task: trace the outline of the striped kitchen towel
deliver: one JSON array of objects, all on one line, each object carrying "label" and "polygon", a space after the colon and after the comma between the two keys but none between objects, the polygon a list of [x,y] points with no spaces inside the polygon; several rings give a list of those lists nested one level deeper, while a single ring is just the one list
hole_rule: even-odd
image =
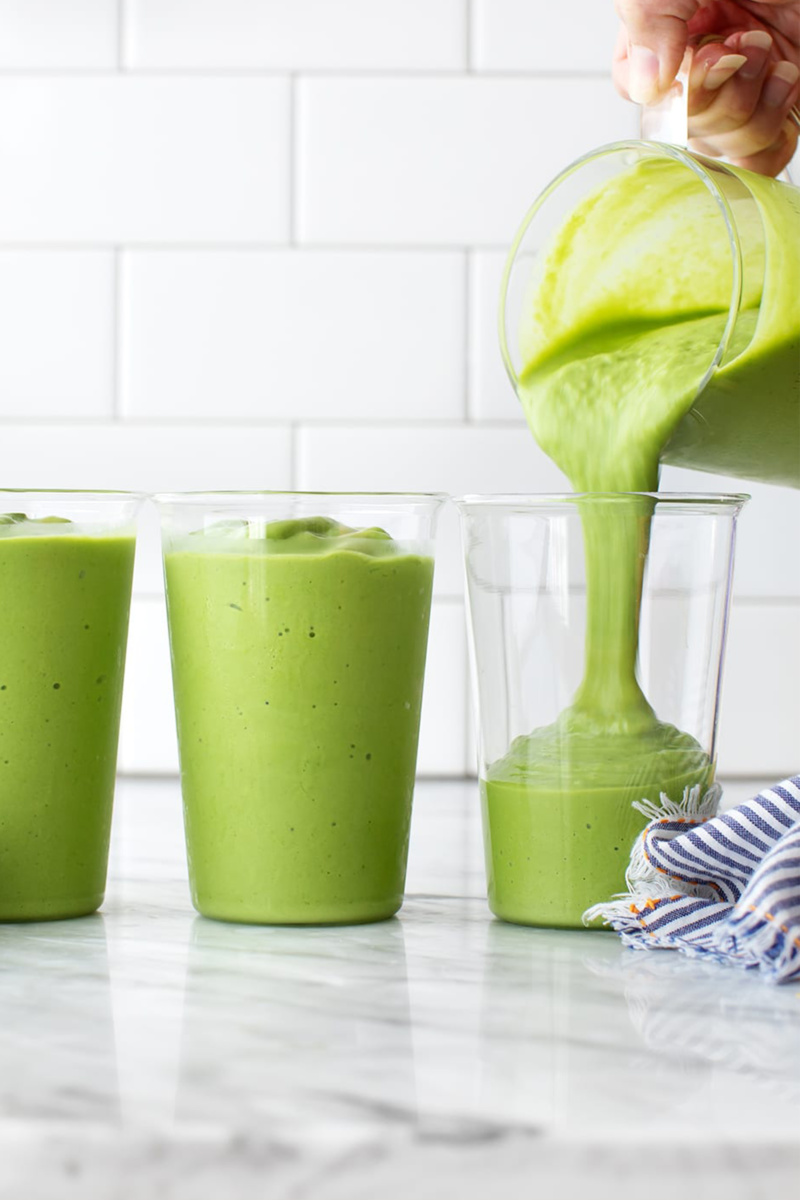
[{"label": "striped kitchen towel", "polygon": [[690,956],[703,956],[746,968],[758,969],[769,981],[777,983],[800,978],[800,774],[760,793],[749,802],[715,816],[722,789],[715,784],[701,797],[699,786],[686,792],[680,804],[662,795],[660,805],[645,801],[633,805],[651,820],[634,845],[626,878],[629,893],[587,910],[583,921],[602,919],[619,933],[624,944],[636,949],[677,949]]}]

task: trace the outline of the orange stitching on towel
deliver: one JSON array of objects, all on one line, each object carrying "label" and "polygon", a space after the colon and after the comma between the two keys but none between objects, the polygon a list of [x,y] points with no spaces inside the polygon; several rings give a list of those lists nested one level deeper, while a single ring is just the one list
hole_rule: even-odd
[{"label": "orange stitching on towel", "polygon": [[679,879],[694,885],[703,886],[709,886],[717,890],[718,894],[724,897],[722,888],[716,881],[709,879],[702,879],[684,876],[680,874],[671,872],[657,864],[653,863],[647,848],[646,840],[642,839],[642,846],[645,857],[648,862],[654,869],[672,879]]},{"label": "orange stitching on towel", "polygon": [[[645,926],[645,918],[642,914],[642,910],[637,909],[635,904],[629,905],[629,911],[635,915],[643,931],[653,938],[656,938],[656,933]],[[655,899],[650,898],[644,903],[644,908],[650,911],[654,911],[658,905],[667,899],[672,899],[669,897],[660,897]]]},{"label": "orange stitching on towel", "polygon": [[[790,939],[791,943],[800,949],[800,937],[790,937],[790,932],[788,927],[784,924],[779,924],[779,929]],[[773,914],[769,913],[761,914],[762,918],[778,924],[776,919]],[[757,913],[757,908],[753,905],[749,905],[747,911],[753,913]]]}]

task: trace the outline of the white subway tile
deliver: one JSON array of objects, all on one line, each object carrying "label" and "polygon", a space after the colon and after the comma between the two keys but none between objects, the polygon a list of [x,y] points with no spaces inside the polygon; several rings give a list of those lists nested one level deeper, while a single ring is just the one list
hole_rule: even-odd
[{"label": "white subway tile", "polygon": [[128,0],[125,9],[125,61],[130,68],[201,68],[305,70],[313,69],[370,70],[457,70],[465,65],[466,29],[464,0],[315,0]]},{"label": "white subway tile", "polygon": [[138,424],[134,425],[89,423],[72,425],[54,424],[10,425],[3,428],[3,487],[24,487],[114,489],[145,491],[240,488],[245,489],[279,489],[290,486],[290,443],[288,426]]},{"label": "white subway tile", "polygon": [[110,252],[0,251],[0,325],[4,347],[0,359],[0,417],[99,417],[112,414],[114,401],[114,260]]},{"label": "white subway tile", "polygon": [[463,604],[453,601],[435,601],[432,609],[421,723],[417,770],[420,775],[463,776],[465,759],[467,687],[466,649]]},{"label": "white subway tile", "polygon": [[[123,489],[143,492],[230,489],[283,489],[291,486],[290,432],[287,426],[238,426],[85,424],[72,426],[52,424],[46,425],[9,425],[2,429],[4,459],[3,486],[12,488]],[[136,592],[158,594],[163,590],[157,515],[149,504],[141,518],[134,582]]]},{"label": "white subway tile", "polygon": [[549,180],[579,154],[601,143],[634,135],[638,123],[635,107],[618,98],[608,80],[574,79],[437,78],[399,79],[305,78],[298,92],[298,227],[300,239],[306,243],[464,245],[507,245],[533,199]]},{"label": "white subway tile", "polygon": [[[330,426],[308,427],[299,431],[296,485],[303,490],[442,491],[450,494],[512,492],[561,492],[567,487],[564,477],[544,455],[526,429],[454,426],[442,427],[335,428]],[[437,546],[435,594],[462,597],[463,591],[460,537],[456,510],[448,504],[442,516]]]},{"label": "white subway tile", "polygon": [[464,262],[461,253],[352,253],[295,251],[235,252],[134,252],[123,257],[123,412],[137,416],[269,418],[273,417],[386,420],[401,417],[418,420],[455,418],[464,413]]},{"label": "white subway tile", "polygon": [[86,77],[41,76],[0,78],[0,240],[107,242],[284,241],[288,239],[289,157],[289,82],[281,79]]},{"label": "white subway tile", "polygon": [[660,484],[661,491],[749,493],[753,499],[745,506],[738,522],[734,579],[734,595],[742,597],[767,597],[800,598],[800,491],[672,467],[662,469]]},{"label": "white subway tile", "polygon": [[118,60],[118,0],[0,0],[0,69],[28,70],[59,69],[116,69]]},{"label": "white subway tile", "polygon": [[472,0],[471,45],[472,66],[487,71],[560,72],[603,71],[609,73],[619,22],[610,0],[571,0],[568,10],[560,3],[536,3],[531,0]]},{"label": "white subway tile", "polygon": [[178,759],[166,611],[163,599],[135,597],[132,604],[120,733],[119,770],[127,774],[175,774],[178,770]]},{"label": "white subway tile", "polygon": [[796,684],[800,675],[800,604],[794,602],[733,604],[723,682],[718,762],[720,774],[779,779],[800,770],[800,690]]},{"label": "white subway tile", "polygon": [[470,256],[469,273],[468,409],[471,419],[525,424],[521,407],[503,363],[498,332],[498,319],[502,273],[507,256],[506,251],[473,252]]}]

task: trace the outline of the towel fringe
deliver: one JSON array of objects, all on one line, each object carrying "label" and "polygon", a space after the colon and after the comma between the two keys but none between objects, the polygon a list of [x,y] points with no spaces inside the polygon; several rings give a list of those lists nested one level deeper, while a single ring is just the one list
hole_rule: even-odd
[{"label": "towel fringe", "polygon": [[716,814],[722,792],[721,785],[713,782],[703,794],[700,784],[685,788],[681,801],[674,801],[665,793],[661,793],[659,802],[651,801],[647,799],[632,802],[632,807],[646,817],[649,822],[667,819],[693,819],[699,821],[705,821]]},{"label": "towel fringe", "polygon": [[[626,934],[636,934],[641,936],[642,930],[637,914],[632,911],[642,909],[650,899],[659,899],[677,894],[706,899],[716,899],[715,893],[708,885],[691,883],[676,879],[655,869],[648,860],[645,851],[645,835],[653,831],[650,824],[636,837],[625,877],[628,892],[615,895],[611,901],[591,906],[581,917],[585,926],[595,919],[611,925],[626,940]],[[661,792],[660,803],[644,799],[631,805],[651,822],[687,820],[698,823],[704,822],[716,814],[722,792],[720,785],[714,782],[704,793],[699,785],[685,788],[681,801],[676,801]],[[670,836],[676,836],[681,830],[676,830]]]}]

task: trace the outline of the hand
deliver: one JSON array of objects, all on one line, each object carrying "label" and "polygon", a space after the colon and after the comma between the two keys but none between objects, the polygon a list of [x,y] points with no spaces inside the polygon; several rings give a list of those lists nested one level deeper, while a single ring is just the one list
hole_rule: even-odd
[{"label": "hand", "polygon": [[735,163],[766,175],[778,175],[793,157],[798,141],[798,127],[789,114],[800,97],[800,0],[615,0],[623,25],[614,55],[614,82],[622,95],[644,105],[660,101],[672,88],[688,44],[695,47],[688,96],[690,148],[712,156],[724,156]]}]

